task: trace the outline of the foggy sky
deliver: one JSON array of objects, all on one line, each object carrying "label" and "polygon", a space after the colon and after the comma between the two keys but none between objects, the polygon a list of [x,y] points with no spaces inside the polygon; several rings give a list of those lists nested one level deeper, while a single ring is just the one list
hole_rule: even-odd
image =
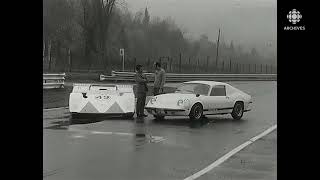
[{"label": "foggy sky", "polygon": [[[242,44],[246,48],[256,47],[261,54],[275,54],[276,50],[276,20],[277,16],[276,11],[276,0],[124,0],[126,3],[128,8],[132,13],[136,13],[138,11],[143,11],[147,5],[151,17],[158,16],[161,18],[171,17],[182,30],[186,32],[186,37],[196,39],[202,34],[207,34],[210,40],[215,41],[217,40],[219,26],[221,29],[223,40],[228,44],[232,39],[235,45]],[[273,46],[266,46],[267,43],[271,44]]]}]

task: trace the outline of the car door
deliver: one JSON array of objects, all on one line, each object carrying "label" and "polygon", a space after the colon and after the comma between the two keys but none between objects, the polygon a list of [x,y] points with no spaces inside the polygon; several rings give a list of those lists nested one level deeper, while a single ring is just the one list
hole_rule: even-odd
[{"label": "car door", "polygon": [[226,95],[226,86],[224,85],[216,85],[214,86],[213,86],[210,93],[208,97],[209,105],[209,113],[213,113],[213,114],[217,113],[221,113],[228,112],[229,111],[231,107],[230,106],[231,101],[230,97]]}]

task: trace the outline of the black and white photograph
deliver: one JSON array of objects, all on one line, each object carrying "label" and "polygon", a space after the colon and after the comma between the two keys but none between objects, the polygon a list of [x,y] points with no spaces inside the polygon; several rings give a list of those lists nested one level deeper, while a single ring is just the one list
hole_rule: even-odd
[{"label": "black and white photograph", "polygon": [[241,180],[254,179],[277,180],[277,87],[278,61],[277,63],[278,28],[282,29],[285,33],[297,33],[305,31],[308,27],[304,25],[304,11],[296,7],[283,11],[282,21],[286,22],[284,28],[277,25],[277,0],[42,0],[43,28],[42,68],[43,80],[43,130],[43,180]]}]

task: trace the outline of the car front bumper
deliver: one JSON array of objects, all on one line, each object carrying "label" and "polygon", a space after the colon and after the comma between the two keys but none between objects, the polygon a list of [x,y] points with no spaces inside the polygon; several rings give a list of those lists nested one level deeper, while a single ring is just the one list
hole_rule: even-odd
[{"label": "car front bumper", "polygon": [[188,112],[186,111],[188,110],[183,109],[179,109],[163,108],[146,107],[144,108],[146,109],[148,113],[155,115],[172,116],[186,116]]}]

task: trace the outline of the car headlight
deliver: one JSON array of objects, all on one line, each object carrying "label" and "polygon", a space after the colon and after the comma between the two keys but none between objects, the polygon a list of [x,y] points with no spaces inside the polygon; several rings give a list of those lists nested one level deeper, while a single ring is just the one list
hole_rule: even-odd
[{"label": "car headlight", "polygon": [[189,99],[185,99],[184,101],[184,105],[185,107],[189,107],[190,106],[190,102]]},{"label": "car headlight", "polygon": [[153,104],[156,102],[156,98],[152,97],[154,98],[151,98],[150,103]]}]

